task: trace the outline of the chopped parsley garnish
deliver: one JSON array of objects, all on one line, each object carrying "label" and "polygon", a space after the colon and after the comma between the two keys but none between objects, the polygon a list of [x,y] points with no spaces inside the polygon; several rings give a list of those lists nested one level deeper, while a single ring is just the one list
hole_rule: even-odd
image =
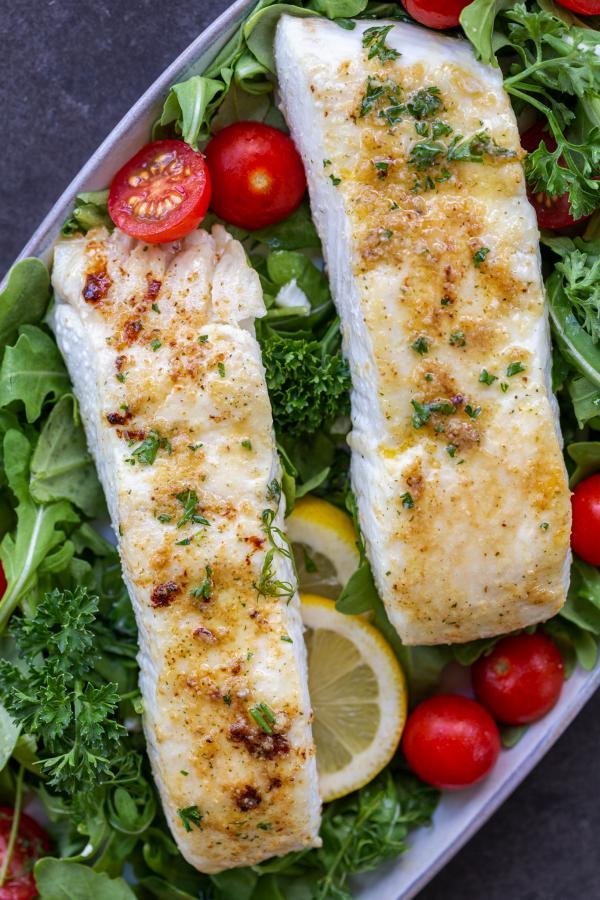
[{"label": "chopped parsley garnish", "polygon": [[405,492],[400,498],[402,502],[402,506],[407,509],[412,509],[414,506],[414,501],[412,496],[409,492]]},{"label": "chopped parsley garnish", "polygon": [[479,267],[485,260],[490,252],[490,248],[482,246],[473,254],[473,260],[475,267]]},{"label": "chopped parsley garnish", "polygon": [[288,635],[286,634],[281,636],[280,640],[287,643],[293,643],[293,639]]},{"label": "chopped parsley garnish", "polygon": [[330,174],[329,177],[331,181],[334,186],[338,186],[341,182],[341,178],[337,177],[333,174]]},{"label": "chopped parsley garnish", "polygon": [[454,444],[451,444],[447,445],[446,450],[449,456],[453,458],[455,457],[458,447]]},{"label": "chopped parsley garnish", "polygon": [[188,449],[193,452],[202,447],[204,445],[200,442],[197,443],[188,445]]},{"label": "chopped parsley garnish", "polygon": [[173,520],[172,519],[173,517],[168,514],[162,513],[157,516],[158,521],[164,524],[164,523],[168,523]]},{"label": "chopped parsley garnish", "polygon": [[416,119],[424,119],[430,117],[442,107],[443,103],[441,97],[441,93],[439,87],[431,86],[433,87],[423,88],[414,93],[406,104],[409,113]]},{"label": "chopped parsley garnish", "polygon": [[461,161],[482,162],[485,156],[497,157],[501,156],[510,158],[515,156],[515,152],[499,146],[491,137],[487,131],[483,130],[465,139],[462,135],[455,135],[448,147],[447,155],[448,161]]},{"label": "chopped parsley garnish", "polygon": [[180,772],[183,776],[188,776],[189,774],[189,772],[185,770],[181,769]]},{"label": "chopped parsley garnish", "polygon": [[210,524],[206,518],[198,514],[198,507],[199,501],[196,492],[192,490],[187,490],[176,495],[176,499],[183,505],[183,513],[177,524],[177,528],[182,528],[187,522],[209,526]]},{"label": "chopped parsley garnish", "polygon": [[191,538],[185,538],[175,542],[177,546],[189,546],[191,543]]},{"label": "chopped parsley garnish", "polygon": [[474,407],[470,404],[465,405],[465,412],[470,418],[475,419],[481,414],[482,409],[478,406]]},{"label": "chopped parsley garnish", "polygon": [[427,337],[420,335],[411,345],[411,349],[420,355],[424,355],[428,353],[429,347],[429,343]]},{"label": "chopped parsley garnish", "polygon": [[172,453],[172,447],[168,439],[164,437],[156,430],[152,430],[136,448],[131,455],[126,461],[133,465],[137,462],[143,465],[152,465],[155,461],[159,450],[165,450],[168,454]]},{"label": "chopped parsley garnish", "polygon": [[205,343],[208,341],[209,337],[207,334],[203,334],[198,336],[198,343]]},{"label": "chopped parsley garnish", "polygon": [[218,369],[219,375],[221,378],[225,377],[226,371],[225,366],[223,362],[219,362],[217,367]]},{"label": "chopped parsley garnish", "polygon": [[190,591],[191,595],[197,599],[207,600],[207,601],[211,599],[213,586],[212,569],[208,564],[205,568],[206,576],[201,584]]},{"label": "chopped parsley garnish", "polygon": [[256,827],[264,831],[270,831],[272,828],[272,823],[268,822],[259,822]]},{"label": "chopped parsley garnish", "polygon": [[427,139],[413,144],[409,157],[409,164],[417,169],[422,170],[429,168],[437,164],[446,153],[447,147],[440,142]]},{"label": "chopped parsley garnish", "polygon": [[379,161],[373,161],[373,164],[379,178],[384,179],[387,175],[389,170],[390,162],[385,160]]},{"label": "chopped parsley garnish", "polygon": [[378,114],[385,119],[389,124],[394,124],[401,119],[402,115],[405,111],[405,107],[399,105],[400,93],[400,86],[393,81],[389,80],[382,82],[375,78],[369,77],[365,88],[365,92],[362,98],[359,113],[359,117],[364,117],[368,115],[382,99],[387,99],[392,106]]},{"label": "chopped parsley garnish", "polygon": [[281,485],[277,479],[273,479],[267,486],[267,499],[270,500],[279,501],[281,494]]},{"label": "chopped parsley garnish", "polygon": [[230,706],[232,702],[232,698],[231,694],[227,693],[228,694],[223,695],[223,702],[228,706]]},{"label": "chopped parsley garnish", "polygon": [[430,127],[427,122],[418,120],[414,125],[416,133],[420,136],[425,137],[430,136]]},{"label": "chopped parsley garnish", "polygon": [[391,239],[393,235],[393,231],[390,229],[386,228],[381,231],[381,235],[384,240],[389,240]]},{"label": "chopped parsley garnish", "polygon": [[393,26],[378,26],[369,28],[363,33],[362,44],[363,48],[368,49],[368,59],[378,58],[382,62],[386,62],[398,58],[401,54],[396,50],[388,46],[385,42],[386,38]]},{"label": "chopped parsley garnish", "polygon": [[159,313],[161,312],[157,303],[152,303],[151,308],[154,312]]},{"label": "chopped parsley garnish", "polygon": [[116,376],[117,380],[122,383],[124,383],[126,379],[126,373],[118,373]]},{"label": "chopped parsley garnish", "polygon": [[150,345],[152,350],[155,352],[162,346],[162,342],[158,339],[153,339]]},{"label": "chopped parsley garnish", "polygon": [[326,169],[327,166],[331,165],[331,160],[329,159],[324,159],[323,161],[323,165]]},{"label": "chopped parsley garnish", "polygon": [[458,330],[451,333],[449,340],[450,345],[460,347],[464,347],[466,344],[466,339],[463,330]]},{"label": "chopped parsley garnish", "polygon": [[431,123],[431,136],[435,139],[446,136],[452,133],[453,130],[449,124],[441,120],[436,120]]},{"label": "chopped parsley garnish", "polygon": [[178,809],[178,813],[181,819],[184,828],[186,832],[191,832],[194,826],[200,829],[203,816],[196,804],[185,808]]},{"label": "chopped parsley garnish", "polygon": [[249,451],[252,450],[252,445],[251,440],[247,439],[241,441],[241,446],[245,449]]},{"label": "chopped parsley garnish", "polygon": [[546,531],[549,527],[549,523],[547,522],[543,522],[539,525],[541,529]]},{"label": "chopped parsley garnish", "polygon": [[481,372],[479,376],[479,382],[488,385],[492,385],[497,379],[498,381],[498,377],[490,373],[484,368]]},{"label": "chopped parsley garnish", "polygon": [[273,729],[271,726],[276,722],[275,715],[269,706],[265,703],[261,702],[250,708],[249,713],[261,730],[268,734],[273,734]]},{"label": "chopped parsley garnish", "polygon": [[507,392],[509,387],[508,383],[504,382],[501,382],[500,387],[501,391],[504,393],[506,393]]},{"label": "chopped parsley garnish", "polygon": [[428,403],[422,403],[413,399],[411,402],[414,412],[412,418],[412,424],[415,429],[419,429],[430,420],[432,413],[438,413],[442,415],[450,415],[456,412],[456,407],[450,402],[445,400]]},{"label": "chopped parsley garnish", "polygon": [[509,364],[506,370],[507,377],[511,377],[520,373],[524,371],[526,367],[519,361],[514,362]]},{"label": "chopped parsley garnish", "polygon": [[446,296],[441,299],[440,304],[445,307],[446,306],[451,305],[453,301],[450,297]]}]

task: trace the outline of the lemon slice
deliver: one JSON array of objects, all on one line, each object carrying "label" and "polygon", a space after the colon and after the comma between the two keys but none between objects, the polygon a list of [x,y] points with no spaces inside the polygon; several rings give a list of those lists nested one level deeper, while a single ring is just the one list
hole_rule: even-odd
[{"label": "lemon slice", "polygon": [[301,600],[309,669],[309,691],[314,715],[313,730],[316,746],[320,793],[324,802],[343,796],[371,781],[391,759],[397,749],[406,718],[407,696],[404,674],[392,650],[379,632],[365,618],[338,613],[332,600],[310,594],[302,594]]},{"label": "lemon slice", "polygon": [[356,544],[357,536],[350,516],[327,501],[312,497],[304,497],[298,501],[293,511],[286,521],[287,534],[294,551],[300,590],[335,599],[359,565],[359,556]]}]

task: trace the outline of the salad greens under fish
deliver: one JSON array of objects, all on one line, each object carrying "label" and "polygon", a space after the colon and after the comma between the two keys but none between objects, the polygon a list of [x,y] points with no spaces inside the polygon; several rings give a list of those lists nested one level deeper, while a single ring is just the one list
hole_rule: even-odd
[{"label": "salad greens under fish", "polygon": [[[431,820],[438,794],[407,772],[400,757],[363,789],[325,806],[322,828],[323,848],[293,854],[252,867],[204,877],[184,862],[168,832],[149,770],[140,723],[141,701],[137,686],[136,627],[115,549],[93,526],[107,514],[66,369],[44,318],[51,300],[48,272],[40,260],[28,259],[14,265],[0,299],[0,556],[8,582],[0,606],[0,801],[14,806],[16,823],[24,802],[35,796],[46,810],[57,856],[36,863],[36,881],[43,900],[66,897],[117,900],[136,897],[271,900],[351,897],[350,875],[369,870],[406,851],[408,831]],[[600,169],[600,33],[551,1],[474,0],[463,12],[460,24],[482,61],[501,67],[506,87],[521,123],[543,115],[557,145],[553,151],[542,144],[525,158],[526,177],[533,191],[557,195],[568,192],[574,216],[591,215],[583,237],[541,237],[554,344],[553,374],[572,485],[600,467],[600,187],[594,176]],[[268,313],[257,325],[272,405],[288,504],[310,491],[356,513],[348,483],[349,371],[341,353],[340,333],[327,279],[319,266],[320,244],[306,204],[281,224],[251,233],[230,229],[243,243],[261,278]],[[274,101],[273,36],[279,15],[324,16],[351,30],[354,17],[410,20],[400,5],[370,0],[319,0],[283,4],[260,0],[205,72],[171,88],[153,136],[180,136],[193,147],[203,146],[212,131],[239,119],[254,119],[285,127]],[[470,665],[498,639],[444,647],[406,648],[389,624],[362,547],[359,567],[336,602],[344,613],[369,612],[398,655],[406,671],[412,702],[436,685],[447,661]],[[600,638],[600,571],[575,559],[568,601],[558,616],[541,626],[560,645],[570,674],[576,663],[589,670],[596,665]],[[68,234],[111,223],[106,208],[107,191],[80,194],[62,232]],[[311,307],[278,304],[280,290],[292,282],[303,292]],[[514,728],[504,735],[507,746],[519,738]],[[201,824],[199,809],[182,810]]]}]

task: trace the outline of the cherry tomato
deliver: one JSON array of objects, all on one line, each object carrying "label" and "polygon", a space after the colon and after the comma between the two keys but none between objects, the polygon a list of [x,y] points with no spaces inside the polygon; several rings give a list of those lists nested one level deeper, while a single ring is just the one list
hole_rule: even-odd
[{"label": "cherry tomato", "polygon": [[276,128],[257,122],[238,122],[219,131],[206,147],[206,155],[213,182],[212,208],[216,214],[229,223],[245,229],[258,229],[278,222],[288,217],[300,204],[306,189],[306,180],[302,161],[291,138]]},{"label": "cherry tomato", "polygon": [[[586,216],[576,220],[571,214],[569,197],[568,192],[554,198],[543,192],[535,193],[528,187],[528,198],[536,212],[539,228],[554,230],[564,229],[590,217]],[[537,149],[542,141],[550,152],[556,150],[557,145],[553,135],[544,129],[542,122],[535,122],[521,137],[521,143],[524,149],[529,153]]]},{"label": "cherry tomato", "polygon": [[2,565],[0,562],[0,599],[4,594],[7,587],[7,582],[4,570]]},{"label": "cherry tomato", "polygon": [[402,0],[405,9],[416,21],[428,27],[441,30],[459,26],[459,16],[463,9],[468,6],[471,0]]},{"label": "cherry tomato", "polygon": [[164,140],[147,144],[119,170],[113,179],[109,193],[108,208],[111,217],[117,226],[128,235],[149,243],[168,242],[182,238],[197,227],[206,213],[210,202],[211,184],[209,172],[203,155],[179,140]]},{"label": "cherry tomato", "polygon": [[572,497],[572,521],[571,542],[572,550],[587,563],[598,566],[600,565],[600,473],[586,478],[575,487]]},{"label": "cherry tomato", "polygon": [[404,731],[402,745],[408,764],[421,779],[436,787],[446,789],[457,789],[472,785],[484,777],[494,765],[500,749],[500,738],[497,726],[487,711],[478,702],[459,695],[446,694],[435,696],[417,705],[408,718]]},{"label": "cherry tomato", "polygon": [[600,0],[558,0],[558,4],[573,11],[585,15],[600,15]]},{"label": "cherry tomato", "polygon": [[[51,851],[51,844],[47,834],[38,823],[26,814],[21,812],[18,833],[4,883],[0,888],[0,900],[33,900],[38,894],[33,875],[33,865],[37,859],[46,855]],[[11,807],[0,806],[0,864],[3,862],[9,840],[14,811]]]},{"label": "cherry tomato", "polygon": [[473,688],[478,699],[498,721],[512,725],[520,725],[532,722],[542,717],[555,705],[561,693],[564,681],[564,665],[560,652],[550,638],[541,633],[507,637],[497,643],[490,654],[479,659],[471,668]]}]

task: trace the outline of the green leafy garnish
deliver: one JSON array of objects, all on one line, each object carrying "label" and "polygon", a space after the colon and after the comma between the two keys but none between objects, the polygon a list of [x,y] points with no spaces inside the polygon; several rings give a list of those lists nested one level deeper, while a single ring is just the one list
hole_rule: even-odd
[{"label": "green leafy garnish", "polygon": [[201,829],[201,824],[203,817],[203,815],[196,804],[188,807],[178,809],[178,814],[182,822],[184,828],[186,832],[191,832],[194,827]]},{"label": "green leafy garnish", "polygon": [[396,50],[389,47],[386,43],[387,36],[392,29],[393,25],[376,26],[366,29],[362,37],[362,44],[363,48],[368,49],[368,59],[378,58],[381,62],[386,62],[398,58],[401,54]]},{"label": "green leafy garnish", "polygon": [[189,522],[206,526],[210,526],[210,522],[203,516],[198,513],[199,500],[195,490],[188,489],[187,491],[176,493],[176,499],[183,505],[183,514],[177,522],[177,528],[180,528]]},{"label": "green leafy garnish", "polygon": [[170,442],[156,430],[152,430],[132,452],[130,458],[126,460],[132,464],[138,463],[144,465],[152,465],[156,460],[159,450],[163,450],[170,454],[172,450]]}]

